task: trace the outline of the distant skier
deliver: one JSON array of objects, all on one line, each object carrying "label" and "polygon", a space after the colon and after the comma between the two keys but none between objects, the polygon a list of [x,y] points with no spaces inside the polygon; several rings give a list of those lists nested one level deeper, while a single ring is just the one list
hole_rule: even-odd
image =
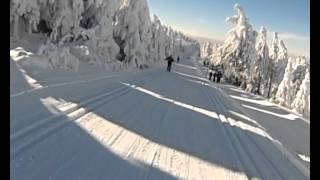
[{"label": "distant skier", "polygon": [[220,80],[222,76],[222,73],[219,71],[217,74],[217,83],[220,83]]},{"label": "distant skier", "polygon": [[213,75],[212,70],[210,70],[209,77],[210,82]]},{"label": "distant skier", "polygon": [[210,71],[209,76],[209,77],[210,82],[213,75],[213,65],[210,70],[208,71]]},{"label": "distant skier", "polygon": [[216,70],[213,75],[213,82],[216,82],[217,74]]},{"label": "distant skier", "polygon": [[170,72],[171,70],[172,63],[174,60],[171,54],[170,56],[165,59],[165,60],[169,61],[167,63],[167,71]]},{"label": "distant skier", "polygon": [[238,86],[240,85],[239,80],[239,78],[237,77],[235,77],[235,85]]},{"label": "distant skier", "polygon": [[177,63],[179,63],[180,59],[179,55],[177,58]]}]

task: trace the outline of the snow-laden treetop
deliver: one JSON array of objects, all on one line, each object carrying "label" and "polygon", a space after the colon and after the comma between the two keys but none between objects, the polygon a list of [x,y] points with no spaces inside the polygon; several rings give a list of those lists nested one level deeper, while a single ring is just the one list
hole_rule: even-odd
[{"label": "snow-laden treetop", "polygon": [[227,17],[226,22],[229,22],[239,26],[249,24],[245,22],[247,22],[247,20],[244,10],[239,4],[235,4],[234,7],[234,9],[237,13],[237,15],[231,17]]}]

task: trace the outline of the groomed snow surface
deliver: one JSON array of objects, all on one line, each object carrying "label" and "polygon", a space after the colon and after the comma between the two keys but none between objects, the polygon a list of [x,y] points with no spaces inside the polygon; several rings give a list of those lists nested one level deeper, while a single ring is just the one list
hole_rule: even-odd
[{"label": "groomed snow surface", "polygon": [[[285,116],[288,112],[274,108],[268,104],[254,103],[255,98],[228,86],[212,84],[201,75],[195,57],[181,59],[180,64],[174,64],[171,73],[165,71],[165,62],[160,63],[158,67],[138,72],[126,72],[122,73],[90,70],[91,65],[76,73],[55,69],[37,73],[30,67],[10,60],[11,64],[10,69],[11,76],[10,83],[11,92],[10,105],[10,175],[13,180],[63,179],[212,179],[309,179],[308,161],[309,157],[309,125],[297,117]],[[239,105],[232,99],[242,101]],[[257,109],[246,109],[250,106]],[[285,153],[279,146],[286,149]],[[229,91],[234,93],[228,96]],[[288,151],[292,156],[287,156]]]}]

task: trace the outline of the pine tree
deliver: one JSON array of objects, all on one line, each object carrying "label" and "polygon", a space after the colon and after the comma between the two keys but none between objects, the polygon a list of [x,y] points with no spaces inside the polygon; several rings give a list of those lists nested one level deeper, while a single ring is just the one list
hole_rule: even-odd
[{"label": "pine tree", "polygon": [[256,75],[255,79],[257,79],[257,89],[259,94],[265,95],[267,86],[268,78],[268,69],[270,65],[269,50],[267,43],[267,30],[265,27],[261,27],[260,32],[260,38],[256,46],[257,56],[257,60],[254,66],[256,71],[255,73]]},{"label": "pine tree", "polygon": [[255,62],[257,58],[256,55],[255,45],[256,41],[257,33],[252,27],[249,22],[249,19],[247,18],[243,9],[239,4],[235,4],[234,8],[237,13],[235,16],[229,17],[225,20],[233,25],[233,27],[228,33],[228,35],[224,43],[220,48],[221,53],[220,60],[219,64],[222,64],[225,69],[225,77],[233,84],[236,80],[234,79],[241,79],[241,87],[252,92],[253,86],[250,76],[252,66]]},{"label": "pine tree", "polygon": [[292,104],[292,108],[297,111],[297,112],[308,116],[310,112],[310,76],[309,69],[307,69],[304,80],[303,80],[298,92]]},{"label": "pine tree", "polygon": [[279,45],[278,33],[276,32],[274,32],[274,34],[271,47],[270,56],[271,59],[269,69],[269,78],[268,93],[267,97],[270,98],[272,93],[274,77],[276,72],[275,69],[277,62],[278,59]]}]

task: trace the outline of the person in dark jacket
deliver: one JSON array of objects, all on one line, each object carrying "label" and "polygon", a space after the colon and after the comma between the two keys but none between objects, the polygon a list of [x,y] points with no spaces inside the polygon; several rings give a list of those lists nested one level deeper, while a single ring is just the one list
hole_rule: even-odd
[{"label": "person in dark jacket", "polygon": [[177,58],[177,63],[179,63],[180,59],[179,55]]},{"label": "person in dark jacket", "polygon": [[171,70],[172,63],[174,60],[171,54],[170,56],[165,59],[166,61],[167,59],[167,71],[170,72]]},{"label": "person in dark jacket", "polygon": [[220,83],[220,80],[222,76],[222,73],[219,71],[217,74],[217,83]]},{"label": "person in dark jacket", "polygon": [[216,82],[217,72],[215,71],[213,75],[213,82]]},{"label": "person in dark jacket", "polygon": [[212,71],[210,69],[209,78],[210,82],[213,75]]}]

